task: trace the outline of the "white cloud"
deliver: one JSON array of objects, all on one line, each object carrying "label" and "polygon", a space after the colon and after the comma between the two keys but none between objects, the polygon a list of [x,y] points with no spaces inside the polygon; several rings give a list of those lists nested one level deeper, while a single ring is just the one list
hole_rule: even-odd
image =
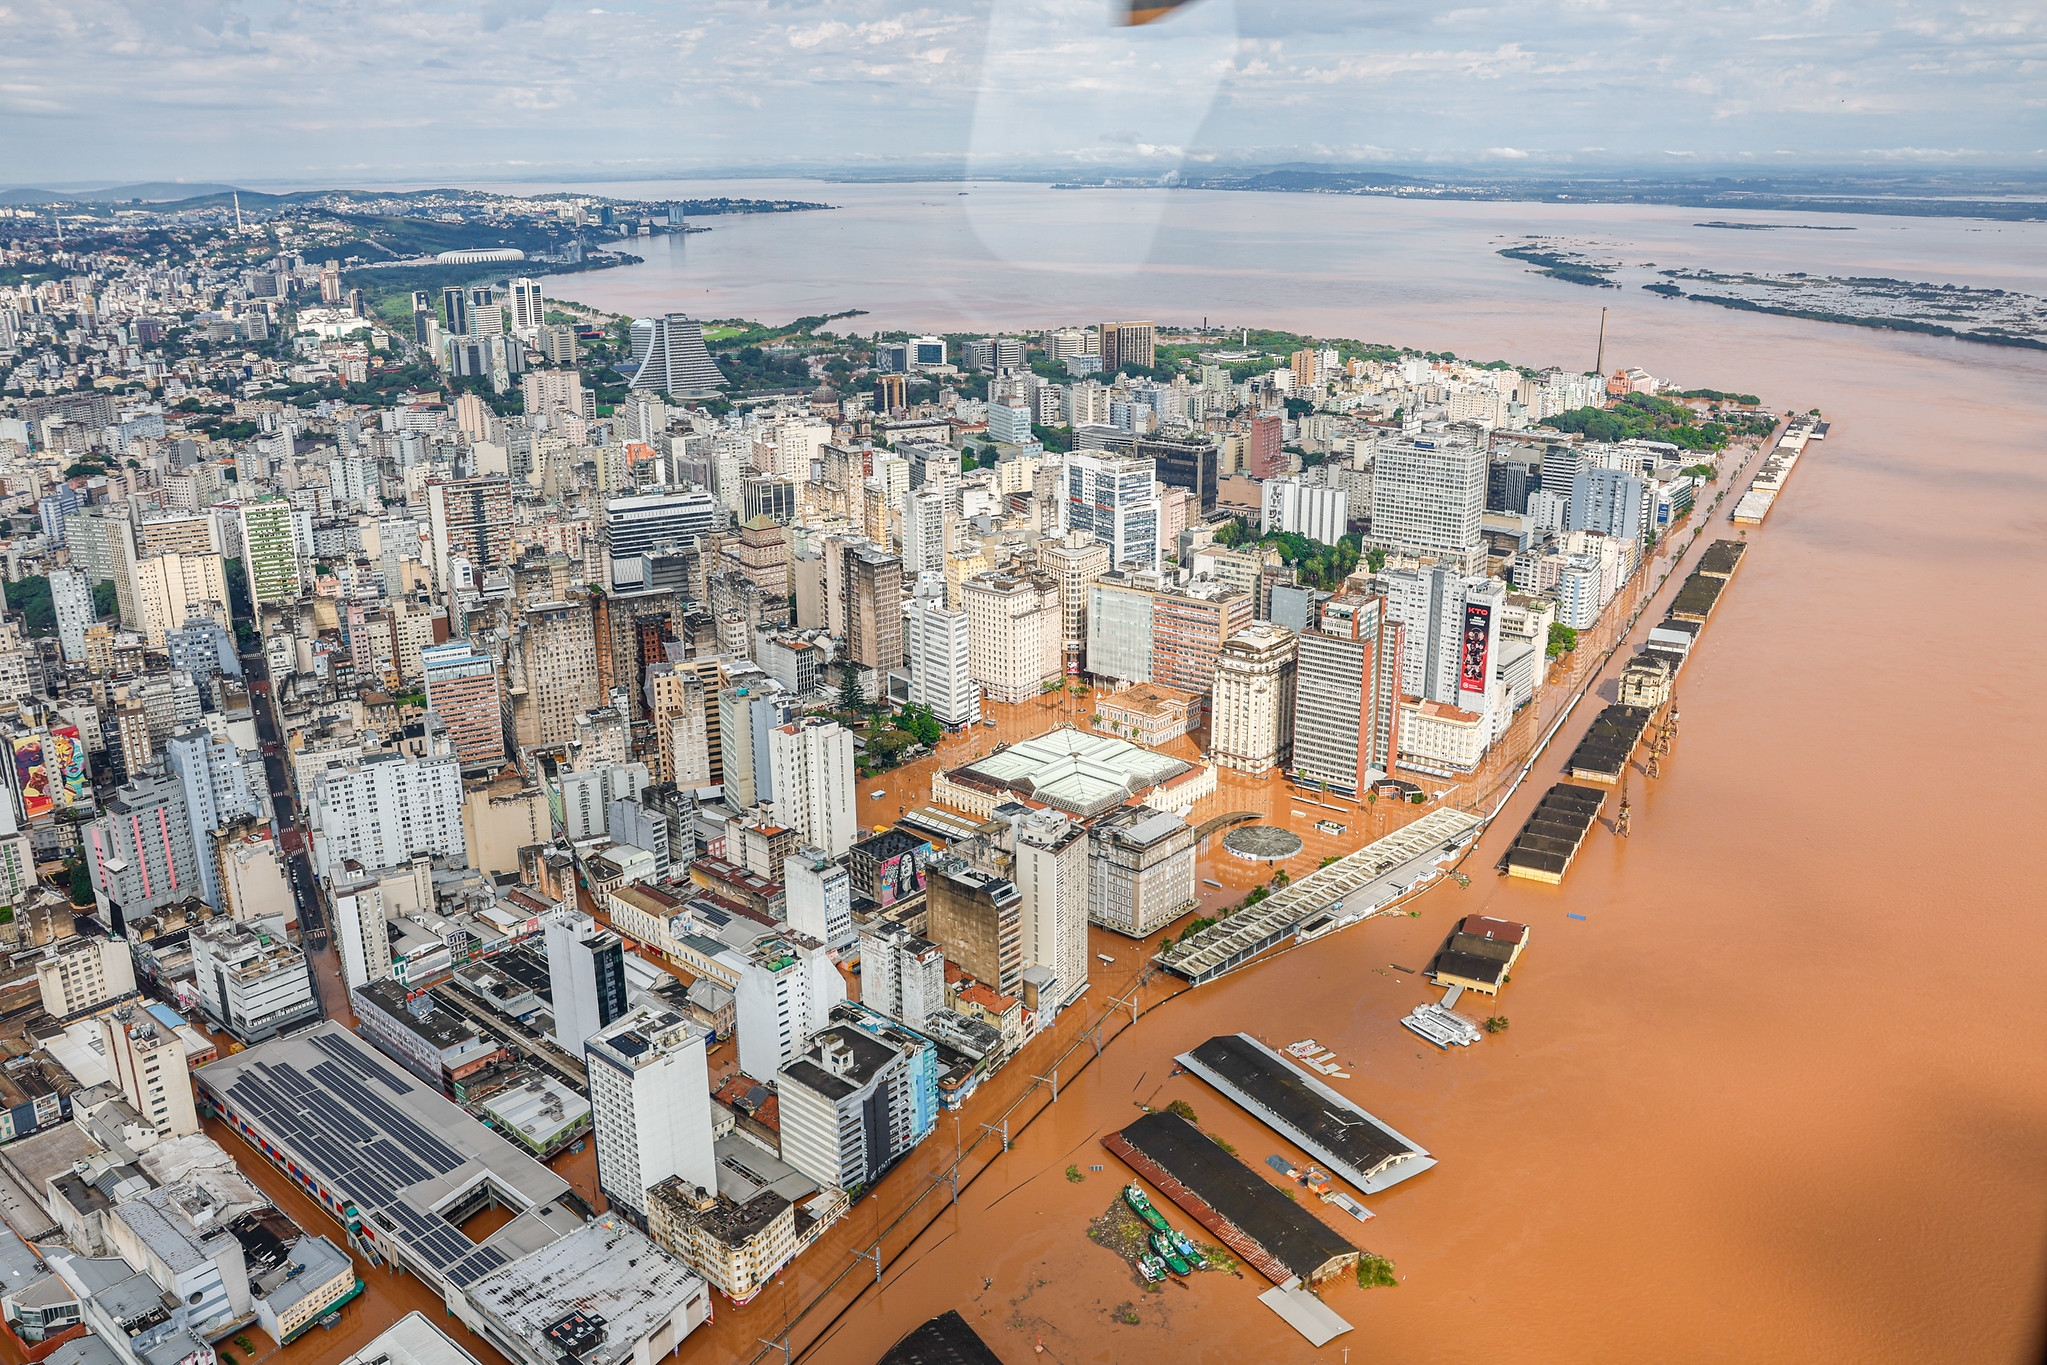
[{"label": "white cloud", "polygon": [[1060,125],[1063,101],[1111,91],[1139,111],[1215,83],[1204,119],[1120,152],[1138,163],[1173,156],[1204,163],[1315,161],[1558,164],[1724,163],[1762,155],[1776,163],[2033,161],[2046,131],[2047,11],[2038,6],[1891,0],[1883,7],[1802,0],[1710,0],[1680,9],[1643,0],[1539,0],[1521,7],[1468,2],[1437,12],[1321,0],[1236,7],[1234,47],[1197,73],[1164,59],[1175,29],[1223,0],[1137,31],[1109,29],[1101,0],[981,0],[962,8],[896,0],[706,0],[597,7],[526,0],[0,0],[0,177],[14,183],[134,178],[283,179],[372,174],[458,177],[520,167],[536,173],[929,162],[965,156],[995,12],[1045,77],[1014,103],[1049,126],[1031,142],[1099,160],[1109,146]]}]

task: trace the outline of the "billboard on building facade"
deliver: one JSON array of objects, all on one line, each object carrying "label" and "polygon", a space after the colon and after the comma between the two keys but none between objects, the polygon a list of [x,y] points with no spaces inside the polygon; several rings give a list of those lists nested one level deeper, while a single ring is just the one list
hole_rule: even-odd
[{"label": "billboard on building facade", "polygon": [[24,818],[34,820],[50,813],[54,807],[44,755],[44,738],[40,735],[16,736],[12,741],[13,755]]},{"label": "billboard on building facade", "polygon": [[1483,694],[1488,690],[1489,645],[1491,605],[1486,603],[1467,603],[1465,608],[1460,670],[1460,691]]},{"label": "billboard on building facade", "polygon": [[52,726],[46,764],[52,792],[58,803],[67,809],[88,801],[92,796],[86,748],[79,731],[74,725]]}]

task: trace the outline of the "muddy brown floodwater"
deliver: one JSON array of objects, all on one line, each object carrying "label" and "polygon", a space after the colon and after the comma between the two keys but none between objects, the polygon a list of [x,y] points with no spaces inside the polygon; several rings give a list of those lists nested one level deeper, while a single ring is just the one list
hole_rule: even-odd
[{"label": "muddy brown floodwater", "polygon": [[[924,1317],[958,1307],[1006,1361],[1333,1360],[1461,1361],[2000,1361],[2030,1358],[2037,1344],[2047,1222],[2047,946],[2029,859],[2043,802],[2041,568],[2047,553],[2047,358],[1610,295],[1609,357],[1827,412],[1833,433],[1799,465],[1682,676],[1683,732],[1659,782],[1636,777],[1633,838],[1596,828],[1562,889],[1494,878],[1489,869],[1545,781],[1523,790],[1466,863],[1470,887],[1444,882],[1416,900],[1419,918],[1377,919],[1149,1010],[964,1192],[804,1354],[805,1360],[865,1365]],[[1398,1267],[1398,1287],[1326,1293],[1356,1330],[1317,1352],[1254,1300],[1264,1283],[1210,1274],[1149,1294],[1084,1233],[1125,1174],[1098,1141],[1140,1111],[1182,1097],[1251,1164],[1292,1149],[1190,1076],[1167,1080],[1173,1053],[1225,1029],[1285,1042],[1312,1034],[1336,1049],[1352,1079],[1331,1083],[1433,1151],[1438,1167],[1368,1202],[1374,1222],[1330,1221]],[[1496,1006],[1510,1029],[1451,1056],[1421,1045],[1394,1021],[1432,991],[1388,965],[1421,966],[1455,918],[1476,910],[1530,923],[1533,942]],[[1500,301],[1403,302],[1347,328],[1282,294],[1270,321],[1485,354],[1541,355],[1566,348],[1585,311],[1563,285]],[[691,1339],[683,1359],[751,1358],[793,1301],[785,1287]],[[1228,857],[1212,848],[1201,874],[1243,886]]]}]

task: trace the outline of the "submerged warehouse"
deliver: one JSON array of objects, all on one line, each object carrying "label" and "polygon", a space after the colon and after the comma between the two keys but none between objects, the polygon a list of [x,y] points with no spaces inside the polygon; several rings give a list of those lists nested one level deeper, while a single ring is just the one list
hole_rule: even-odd
[{"label": "submerged warehouse", "polygon": [[1160,1111],[1147,1114],[1121,1131],[1104,1136],[1102,1144],[1219,1239],[1225,1246],[1276,1284],[1283,1285],[1296,1278],[1305,1283],[1315,1283],[1355,1266],[1360,1252],[1327,1225],[1176,1114]]},{"label": "submerged warehouse", "polygon": [[1247,1034],[1218,1035],[1175,1059],[1181,1064],[1366,1193],[1378,1193],[1435,1165],[1425,1150]]}]

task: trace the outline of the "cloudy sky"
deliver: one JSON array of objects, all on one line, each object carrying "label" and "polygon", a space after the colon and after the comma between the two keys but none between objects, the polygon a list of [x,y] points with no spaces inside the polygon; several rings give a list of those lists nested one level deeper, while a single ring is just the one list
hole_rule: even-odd
[{"label": "cloudy sky", "polygon": [[971,171],[1086,166],[1147,171],[1296,161],[1546,170],[1624,167],[2007,166],[2047,169],[2047,9],[2034,0],[1983,3],[1564,0],[1428,6],[1369,0],[1210,0],[1140,31],[1112,27],[1102,0],[989,0],[923,7],[912,0],[601,0],[0,0],[0,183],[43,184],[166,179],[299,182],[579,176],[617,179],[696,171],[965,167]]}]

